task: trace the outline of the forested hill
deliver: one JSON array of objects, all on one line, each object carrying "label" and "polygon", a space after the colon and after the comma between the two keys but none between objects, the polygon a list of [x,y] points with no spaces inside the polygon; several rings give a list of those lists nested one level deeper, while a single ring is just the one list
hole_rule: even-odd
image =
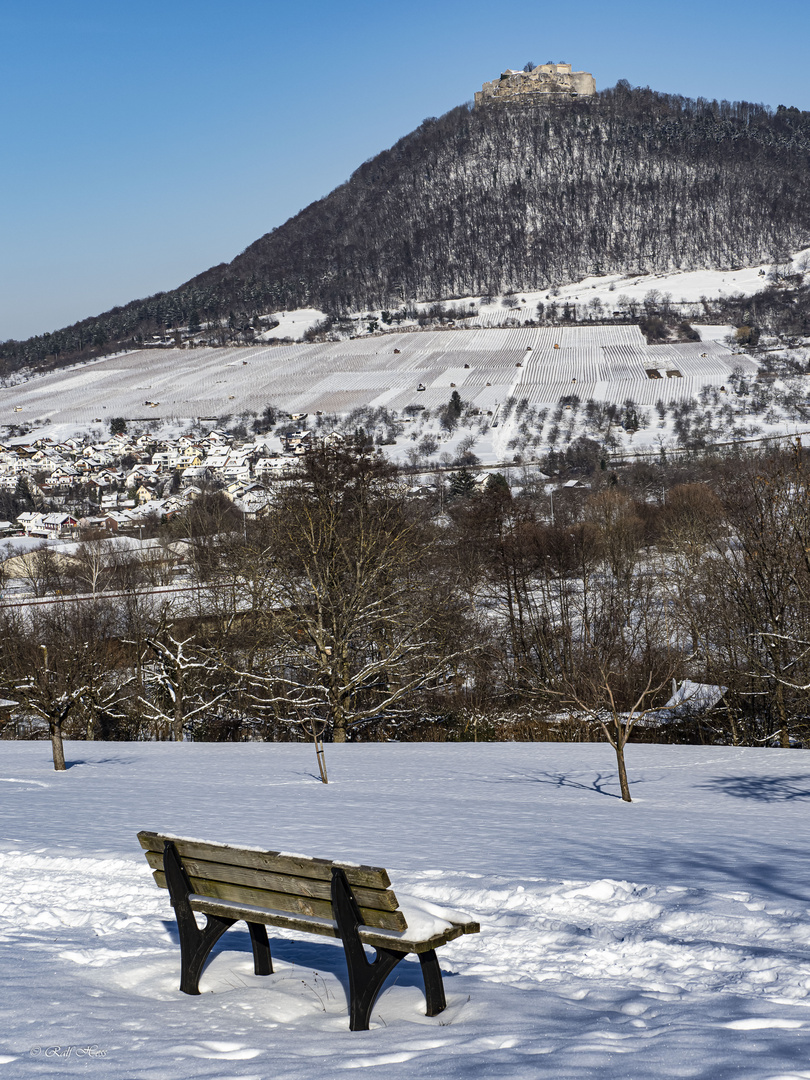
[{"label": "forested hill", "polygon": [[214,267],[174,291],[135,302],[56,333],[0,346],[0,362],[6,371],[30,362],[59,361],[106,351],[168,328],[233,317],[232,322],[272,310],[314,306],[333,313],[367,307],[395,307],[404,299],[425,299],[543,288],[595,273],[731,267],[777,258],[810,242],[810,113],[780,106],[775,112],[757,104],[697,101],[621,84],[594,97],[554,106],[457,108],[438,119],[429,119],[391,148],[363,164],[347,182],[250,246],[231,263]]}]

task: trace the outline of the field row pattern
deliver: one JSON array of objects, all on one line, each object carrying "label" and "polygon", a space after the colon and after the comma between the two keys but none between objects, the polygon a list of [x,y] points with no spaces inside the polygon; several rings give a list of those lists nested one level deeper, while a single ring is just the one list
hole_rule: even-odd
[{"label": "field row pattern", "polygon": [[[624,400],[628,384],[636,382],[632,395],[636,401],[678,400],[706,384],[725,384],[736,366],[753,375],[757,365],[716,342],[647,347],[636,326],[459,330],[396,334],[341,343],[192,350],[146,350],[97,362],[80,369],[39,377],[4,392],[0,406],[0,422],[44,419],[86,422],[118,415],[137,420],[261,412],[269,402],[291,411],[343,412],[370,403],[400,410],[413,403],[432,408],[445,404],[455,384],[464,398],[482,407],[512,394],[535,401],[552,401],[558,390],[608,400]],[[648,368],[680,370],[683,380],[648,379]]]}]

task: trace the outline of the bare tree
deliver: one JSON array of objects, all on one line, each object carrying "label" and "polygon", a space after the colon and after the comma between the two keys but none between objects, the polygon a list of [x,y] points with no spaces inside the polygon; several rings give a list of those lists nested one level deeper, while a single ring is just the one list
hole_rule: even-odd
[{"label": "bare tree", "polygon": [[2,667],[0,671],[2,695],[17,704],[17,711],[40,718],[47,724],[55,771],[62,771],[66,769],[63,742],[63,726],[89,688],[86,671],[86,651],[82,646],[55,647],[49,650],[49,645],[40,640],[36,630],[27,633],[19,624],[13,630],[6,619],[2,643]]},{"label": "bare tree", "polygon": [[54,591],[60,586],[62,577],[59,558],[50,547],[44,543],[26,552],[14,557],[14,575],[26,582],[34,596],[38,597],[45,596]]},{"label": "bare tree", "polygon": [[320,449],[307,456],[306,475],[280,493],[263,531],[264,550],[250,572],[264,577],[265,608],[254,613],[256,637],[263,646],[251,653],[253,664],[239,672],[264,706],[277,708],[287,719],[309,724],[317,717],[335,742],[344,742],[349,731],[368,721],[395,714],[410,697],[446,679],[454,656],[438,647],[437,629],[444,619],[452,618],[456,603],[427,571],[431,542],[428,528],[412,504],[406,503],[391,467],[372,454]]},{"label": "bare tree", "polygon": [[193,634],[183,638],[174,634],[172,624],[167,622],[164,616],[157,628],[145,637],[145,649],[140,658],[140,691],[136,697],[148,720],[155,724],[156,731],[169,730],[174,741],[182,741],[185,730],[214,709],[227,696],[229,688],[222,685],[223,670],[212,654],[198,644]]},{"label": "bare tree", "polygon": [[77,550],[70,568],[70,575],[91,592],[94,597],[108,586],[114,577],[116,568],[116,545],[109,539],[94,539],[82,543]]},{"label": "bare tree", "polygon": [[600,666],[597,675],[592,679],[588,699],[572,694],[568,703],[575,706],[579,714],[577,718],[597,723],[615,752],[622,800],[626,802],[632,802],[627,774],[624,750],[635,726],[652,712],[658,711],[651,704],[651,699],[669,685],[669,677],[653,685],[654,676],[651,672],[644,688],[627,710],[621,709],[616,693],[617,674]]},{"label": "bare tree", "polygon": [[790,747],[791,714],[807,700],[805,687],[810,685],[805,625],[807,606],[810,596],[810,486],[800,447],[790,459],[781,454],[740,463],[725,485],[724,501],[728,533],[717,538],[713,593],[730,601],[736,614],[733,627],[745,674],[755,683],[753,690],[774,713],[776,732],[767,732],[767,737],[778,736],[781,747]]},{"label": "bare tree", "polygon": [[77,713],[84,725],[85,737],[88,741],[93,741],[98,733],[102,738],[117,737],[109,732],[119,730],[119,725],[131,718],[136,677],[133,670],[128,666],[124,655],[112,656],[108,654],[101,658],[89,659],[87,666],[87,689],[78,702]]},{"label": "bare tree", "polygon": [[64,769],[63,736],[94,738],[97,727],[102,736],[126,716],[133,676],[130,662],[117,643],[120,613],[110,604],[57,598],[41,611],[35,610],[16,617],[3,611],[0,629],[0,684],[9,698],[17,703],[17,712],[46,721],[53,747],[55,769]]}]

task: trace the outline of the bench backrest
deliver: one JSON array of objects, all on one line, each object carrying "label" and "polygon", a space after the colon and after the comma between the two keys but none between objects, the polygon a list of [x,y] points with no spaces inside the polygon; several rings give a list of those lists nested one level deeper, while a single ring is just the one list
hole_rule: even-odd
[{"label": "bench backrest", "polygon": [[331,889],[332,867],[338,867],[344,871],[360,910],[364,925],[380,929],[402,931],[408,928],[384,868],[361,866],[301,856],[200,841],[142,830],[137,834],[158,886],[167,888],[163,865],[164,842],[170,840],[175,845],[195,894],[230,903],[332,920]]}]

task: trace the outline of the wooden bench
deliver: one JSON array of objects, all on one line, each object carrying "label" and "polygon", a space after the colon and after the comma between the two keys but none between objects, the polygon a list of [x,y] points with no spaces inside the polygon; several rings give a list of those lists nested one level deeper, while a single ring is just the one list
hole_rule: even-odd
[{"label": "wooden bench", "polygon": [[[181,992],[199,995],[199,979],[213,946],[234,922],[244,919],[250,932],[256,975],[269,975],[274,971],[266,929],[267,925],[341,939],[350,978],[350,1030],[368,1030],[370,1012],[387,976],[408,953],[418,954],[423,975],[428,1017],[440,1014],[446,1006],[441,973],[435,949],[460,935],[480,932],[479,924],[453,911],[411,932],[385,869],[188,839],[143,830],[137,834],[158,886],[168,889],[177,921],[181,952]],[[376,949],[376,959],[368,961],[363,945]],[[204,929],[198,927],[194,912],[207,916]]]}]

